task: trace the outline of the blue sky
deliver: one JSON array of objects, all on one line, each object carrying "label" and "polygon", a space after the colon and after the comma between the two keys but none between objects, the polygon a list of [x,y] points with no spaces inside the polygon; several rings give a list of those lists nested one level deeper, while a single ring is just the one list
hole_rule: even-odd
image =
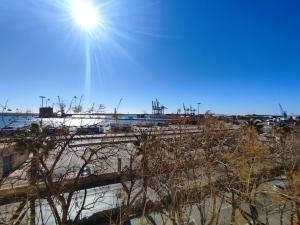
[{"label": "blue sky", "polygon": [[[300,16],[299,12],[300,1],[294,0],[191,0],[187,1],[177,0],[95,0],[94,4],[99,6],[104,27],[90,37],[73,22],[66,6],[67,0],[0,0],[0,104],[8,100],[11,107],[36,110],[40,103],[38,95],[44,95],[56,102],[57,94],[67,102],[75,95],[85,95],[85,104],[98,103],[105,104],[108,112],[117,105],[119,99],[123,98],[120,112],[151,112],[151,101],[157,98],[168,107],[168,112],[175,112],[183,104],[196,106],[197,102],[202,102],[201,111],[211,110],[216,113],[236,114],[259,113],[279,113],[278,102],[291,113],[300,114],[299,96],[300,84]],[[86,38],[89,38],[91,71],[90,89],[87,94],[85,77],[86,65]]]}]

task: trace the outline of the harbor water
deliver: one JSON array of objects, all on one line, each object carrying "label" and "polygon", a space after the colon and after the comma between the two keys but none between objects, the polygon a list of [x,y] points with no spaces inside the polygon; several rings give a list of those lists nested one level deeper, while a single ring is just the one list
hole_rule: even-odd
[{"label": "harbor water", "polygon": [[52,118],[40,118],[32,116],[0,116],[0,128],[10,127],[13,128],[20,128],[25,127],[33,123],[37,123],[45,125],[52,127],[57,127],[61,125],[72,127],[97,126],[110,126],[114,124],[125,125],[138,125],[136,124],[145,125],[150,124],[157,125],[165,121],[161,118],[153,118],[148,115],[143,118],[139,118],[137,114],[130,114],[126,115],[119,115],[116,117],[109,115],[93,116],[95,115],[76,115],[68,117],[62,118],[58,117]]}]

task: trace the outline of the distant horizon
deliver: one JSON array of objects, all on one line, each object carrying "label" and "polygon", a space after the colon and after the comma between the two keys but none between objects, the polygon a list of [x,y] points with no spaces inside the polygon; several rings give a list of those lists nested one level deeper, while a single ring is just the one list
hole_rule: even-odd
[{"label": "distant horizon", "polygon": [[[264,115],[281,116],[282,114],[280,111],[279,104],[277,104],[278,112],[270,113],[272,112],[246,112],[242,113],[234,112],[230,113],[213,111],[215,110],[211,109],[204,109],[202,104],[199,108],[199,114],[204,114],[209,111],[210,112],[217,115]],[[136,110],[130,110],[130,108],[126,108],[126,105],[120,105],[120,109],[118,110],[118,114],[151,114],[152,112],[151,105],[151,101],[149,104],[149,108],[147,109],[138,109],[138,106],[135,106]],[[35,104],[37,105],[33,108],[12,107],[8,104],[7,109],[13,110],[11,111],[7,111],[6,109],[5,113],[18,113],[16,110],[19,110],[19,113],[25,113],[27,112],[25,111],[30,111],[31,113],[38,114],[41,103],[39,104]],[[183,104],[179,105],[178,103],[178,108],[169,110],[170,109],[165,109],[165,114],[176,114],[179,108],[180,108],[181,112],[181,114],[185,114],[183,112]],[[104,105],[104,113],[109,114],[113,114],[114,112],[115,107],[111,106],[107,107],[108,106]],[[88,105],[82,104],[83,110],[82,114],[92,107],[92,105]],[[300,114],[297,114],[290,112],[285,108],[283,109],[287,111],[288,116],[300,116]],[[57,103],[56,103],[53,108],[54,108],[54,112],[55,112],[59,111],[59,107]],[[63,99],[64,103],[66,104],[66,108],[68,109],[71,101],[68,102]],[[191,105],[196,111],[196,115],[197,113],[197,105],[195,104]],[[95,108],[96,108],[102,103],[95,103]],[[47,107],[52,107],[52,104],[48,104]],[[0,101],[0,106],[4,106],[3,105]],[[190,103],[186,106],[190,107]],[[68,113],[72,114],[72,110]],[[46,107],[45,103],[44,102],[44,107]]]},{"label": "distant horizon", "polygon": [[[273,116],[280,117],[283,115],[277,114],[227,114],[210,112],[212,115],[223,116]],[[106,112],[100,113],[102,112],[97,112],[91,113],[83,112],[81,113],[68,113],[66,114],[75,115],[91,115],[95,114],[104,115],[114,115],[114,113],[112,112]],[[7,115],[14,115],[14,114],[18,115],[22,115],[31,114],[37,115],[40,113],[31,111],[29,112],[24,112],[20,111],[22,112],[3,112],[2,114]],[[117,115],[138,115],[142,114],[147,115],[154,115],[150,113],[134,113],[126,112],[128,113],[118,112]],[[162,115],[185,115],[184,113],[178,114],[174,112],[175,113],[166,113]],[[288,117],[296,117],[300,116],[300,115],[288,115]],[[206,113],[202,113],[196,114],[193,116],[201,115],[205,115],[207,112]],[[185,114],[188,116],[189,116],[189,114]],[[1,113],[0,112],[0,117],[1,117]]]},{"label": "distant horizon", "polygon": [[57,95],[69,102],[74,95],[85,95],[84,105],[90,105],[94,103],[103,104],[112,112],[122,97],[120,112],[151,113],[151,100],[158,99],[168,108],[166,112],[176,112],[184,103],[188,108],[191,104],[197,110],[197,103],[201,101],[200,112],[211,111],[220,114],[273,114],[280,114],[279,102],[290,115],[300,115],[299,95],[300,83],[300,15],[298,11],[300,7],[300,0],[255,0],[251,1],[195,0],[188,1],[174,0],[155,1],[137,0],[86,0],[95,6],[93,12],[97,21],[91,24],[84,24],[92,21],[77,21],[69,0],[2,0],[0,7],[0,25],[1,29],[0,42],[0,104],[4,105],[7,99],[11,108],[30,109],[37,112],[40,102],[38,96],[44,95],[57,103]]}]

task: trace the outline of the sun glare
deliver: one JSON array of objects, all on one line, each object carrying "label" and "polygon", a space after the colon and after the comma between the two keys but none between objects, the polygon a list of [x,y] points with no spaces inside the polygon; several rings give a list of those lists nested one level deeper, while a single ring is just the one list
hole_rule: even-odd
[{"label": "sun glare", "polygon": [[82,28],[87,31],[90,32],[96,29],[99,24],[99,13],[97,8],[91,1],[87,0],[70,0],[70,4],[71,14],[76,23]]}]

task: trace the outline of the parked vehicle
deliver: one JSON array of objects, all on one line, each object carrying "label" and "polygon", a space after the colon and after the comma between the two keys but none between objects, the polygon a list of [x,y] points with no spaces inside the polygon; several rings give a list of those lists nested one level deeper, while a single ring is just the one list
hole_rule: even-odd
[{"label": "parked vehicle", "polygon": [[85,166],[83,169],[82,173],[79,175],[82,177],[87,177],[91,175],[92,175],[92,174],[91,170],[89,166]]}]

